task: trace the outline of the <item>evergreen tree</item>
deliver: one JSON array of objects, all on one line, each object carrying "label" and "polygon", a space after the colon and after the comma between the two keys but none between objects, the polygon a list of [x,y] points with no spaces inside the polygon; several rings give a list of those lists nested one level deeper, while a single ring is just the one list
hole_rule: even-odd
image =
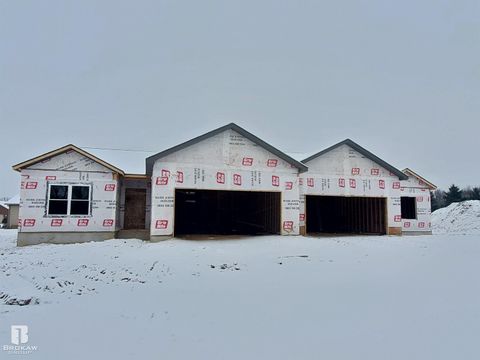
[{"label": "evergreen tree", "polygon": [[462,192],[456,185],[452,184],[449,188],[449,189],[445,194],[445,205],[447,206],[455,202],[461,202],[462,200]]},{"label": "evergreen tree", "polygon": [[462,200],[472,200],[473,196],[473,191],[471,187],[469,186],[468,186],[462,189]]},{"label": "evergreen tree", "polygon": [[474,200],[480,200],[480,187],[473,187],[471,193],[471,199]]},{"label": "evergreen tree", "polygon": [[431,210],[434,211],[441,208],[445,207],[445,193],[442,189],[438,189],[433,192],[431,192]]}]

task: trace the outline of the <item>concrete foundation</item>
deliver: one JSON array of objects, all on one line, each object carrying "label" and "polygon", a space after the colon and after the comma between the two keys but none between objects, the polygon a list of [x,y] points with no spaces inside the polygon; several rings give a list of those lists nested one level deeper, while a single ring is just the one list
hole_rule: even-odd
[{"label": "concrete foundation", "polygon": [[410,235],[414,236],[423,235],[432,235],[432,231],[403,231],[402,235],[408,236]]},{"label": "concrete foundation", "polygon": [[17,239],[17,246],[21,246],[34,245],[42,243],[65,244],[78,243],[94,241],[100,241],[112,239],[116,237],[116,232],[19,232]]},{"label": "concrete foundation", "polygon": [[157,242],[166,240],[174,238],[172,237],[174,236],[167,235],[165,236],[157,235],[155,236],[150,236],[150,241],[153,242]]}]

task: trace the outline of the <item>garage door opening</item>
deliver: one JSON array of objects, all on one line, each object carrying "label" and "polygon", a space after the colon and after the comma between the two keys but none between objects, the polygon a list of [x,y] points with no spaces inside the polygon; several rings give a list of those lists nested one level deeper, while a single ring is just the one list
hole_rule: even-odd
[{"label": "garage door opening", "polygon": [[175,236],[190,235],[257,235],[280,234],[281,208],[280,209],[281,198],[280,193],[276,192],[221,191],[215,190],[192,190],[176,189],[175,194]]},{"label": "garage door opening", "polygon": [[322,196],[306,196],[306,233],[350,234],[386,234],[386,200],[382,198],[350,197]]}]

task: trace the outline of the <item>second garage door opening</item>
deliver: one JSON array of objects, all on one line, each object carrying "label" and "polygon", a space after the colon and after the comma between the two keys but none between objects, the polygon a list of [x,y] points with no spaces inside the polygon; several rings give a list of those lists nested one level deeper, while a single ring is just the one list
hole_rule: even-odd
[{"label": "second garage door opening", "polygon": [[307,233],[352,234],[386,234],[386,202],[384,198],[349,197],[331,196],[306,196],[306,227]]},{"label": "second garage door opening", "polygon": [[255,235],[280,234],[280,224],[281,216],[280,201],[281,197],[279,192],[259,192],[204,190],[192,190],[176,189],[175,194],[175,235]]}]

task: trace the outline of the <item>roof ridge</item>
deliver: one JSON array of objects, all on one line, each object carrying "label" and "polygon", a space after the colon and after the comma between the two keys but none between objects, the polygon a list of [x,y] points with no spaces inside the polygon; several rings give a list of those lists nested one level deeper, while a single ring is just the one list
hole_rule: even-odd
[{"label": "roof ridge", "polygon": [[303,160],[302,159],[302,163],[306,163],[316,158],[337,148],[343,145],[347,145],[360,153],[371,160],[398,176],[400,180],[406,180],[408,177],[401,171],[395,167],[391,165],[360,145],[349,138],[348,138],[335,144],[319,152],[318,152]]},{"label": "roof ridge", "polygon": [[228,130],[233,130],[258,145],[299,169],[301,173],[307,171],[308,167],[301,162],[294,159],[284,152],[274,147],[255,135],[249,132],[235,123],[230,123],[193,138],[146,158],[146,173],[151,174],[153,170],[153,165],[156,160],[188,147]]}]

